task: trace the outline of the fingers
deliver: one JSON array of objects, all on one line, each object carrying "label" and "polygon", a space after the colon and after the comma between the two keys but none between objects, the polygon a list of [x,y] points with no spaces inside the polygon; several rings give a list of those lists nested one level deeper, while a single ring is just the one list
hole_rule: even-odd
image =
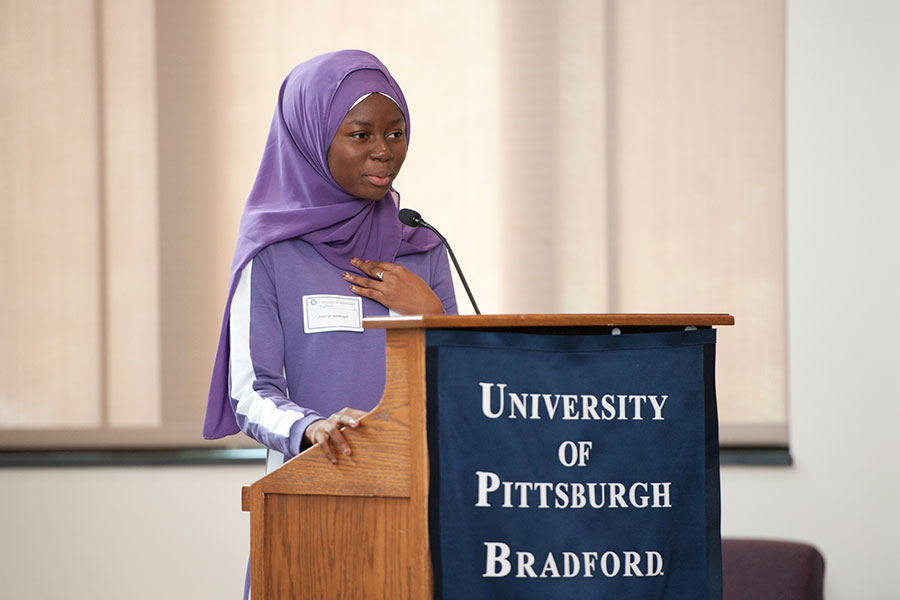
[{"label": "fingers", "polygon": [[353,293],[370,299],[377,302],[384,304],[382,300],[384,295],[383,293],[372,288],[351,285],[349,290]]},{"label": "fingers", "polygon": [[351,264],[365,273],[371,278],[383,281],[385,273],[388,273],[394,265],[388,262],[378,261],[363,260],[356,258],[351,258]]},{"label": "fingers", "polygon": [[370,289],[374,290],[383,283],[382,281],[370,278],[358,276],[348,272],[342,273],[342,278],[353,286],[360,288]]},{"label": "fingers", "polygon": [[314,432],[312,441],[318,444],[328,460],[333,464],[337,464],[337,459],[335,456],[330,444],[330,434],[323,429],[325,428],[317,428]]},{"label": "fingers", "polygon": [[[350,456],[351,452],[349,444],[339,428],[336,428],[330,432],[330,446],[332,446],[337,453],[346,456]],[[333,464],[337,464],[337,459],[332,452],[332,456],[328,458]]]},{"label": "fingers", "polygon": [[342,273],[343,279],[351,284],[350,291],[356,294],[373,300],[380,303],[384,303],[385,293],[391,286],[384,287],[384,278],[394,265],[386,262],[362,260],[352,257],[351,264],[370,277],[362,277],[346,272]]},{"label": "fingers", "polygon": [[343,279],[351,284],[350,290],[355,294],[369,298],[383,304],[385,290],[383,286],[385,275],[390,272],[395,265],[391,263],[380,261],[371,261],[352,258],[350,263],[369,277],[363,277],[347,272],[342,273]]},{"label": "fingers", "polygon": [[355,409],[346,408],[326,419],[316,421],[308,426],[306,436],[313,443],[319,445],[326,458],[334,465],[338,462],[336,453],[346,456],[351,456],[351,449],[340,428],[346,426],[356,428],[360,425],[358,418],[366,413]]},{"label": "fingers", "polygon": [[364,260],[352,258],[350,263],[369,277],[343,272],[342,278],[349,283],[351,292],[379,303],[398,314],[404,315],[423,314],[442,314],[444,310],[443,304],[428,284],[418,275],[401,265],[389,262]]},{"label": "fingers", "polygon": [[[358,427],[359,423],[358,418],[367,413],[353,409],[345,408],[331,416],[335,419],[335,423],[339,426],[349,426],[354,428]],[[349,411],[356,413],[360,413],[357,417]]]},{"label": "fingers", "polygon": [[350,417],[356,423],[351,423],[352,428],[358,427],[359,423],[358,420],[367,414],[367,412],[362,410],[346,407],[336,414],[346,415]]}]

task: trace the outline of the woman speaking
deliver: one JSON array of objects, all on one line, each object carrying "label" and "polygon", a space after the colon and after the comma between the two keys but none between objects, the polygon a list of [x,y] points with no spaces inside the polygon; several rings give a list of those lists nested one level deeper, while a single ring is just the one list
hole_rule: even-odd
[{"label": "woman speaking", "polygon": [[384,330],[362,330],[362,319],[373,315],[456,313],[456,305],[446,252],[437,237],[425,228],[410,228],[398,222],[399,194],[391,187],[406,157],[410,128],[409,113],[403,93],[384,65],[372,55],[356,49],[322,55],[297,65],[283,82],[259,170],[244,210],[231,271],[231,281],[209,393],[203,436],[211,440],[242,431],[268,448],[267,473],[312,444],[317,444],[332,463],[352,451],[339,428],[359,426],[359,418],[377,405],[385,386]]}]

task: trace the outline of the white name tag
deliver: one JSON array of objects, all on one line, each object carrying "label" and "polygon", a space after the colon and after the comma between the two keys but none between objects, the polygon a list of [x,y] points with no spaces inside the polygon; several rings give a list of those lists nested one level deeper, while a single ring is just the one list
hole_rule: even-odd
[{"label": "white name tag", "polygon": [[304,319],[304,332],[308,334],[333,331],[345,331],[362,332],[362,298],[356,296],[322,295],[306,295],[302,296]]}]

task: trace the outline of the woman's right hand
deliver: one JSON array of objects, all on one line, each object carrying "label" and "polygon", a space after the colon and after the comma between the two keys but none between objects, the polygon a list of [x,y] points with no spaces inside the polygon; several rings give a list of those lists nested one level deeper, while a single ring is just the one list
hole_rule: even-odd
[{"label": "woman's right hand", "polygon": [[352,257],[351,264],[369,277],[362,277],[346,272],[342,273],[343,279],[351,284],[350,290],[357,295],[369,298],[402,315],[416,315],[443,314],[444,310],[442,303],[435,293],[421,277],[404,267],[394,263],[379,261],[362,260]]},{"label": "woman's right hand", "polygon": [[361,410],[350,408],[345,408],[324,419],[320,419],[308,425],[304,433],[306,440],[312,444],[319,444],[326,457],[333,465],[338,463],[335,451],[349,457],[351,453],[350,447],[339,428],[346,426],[357,428],[360,424],[359,419],[367,413]]}]

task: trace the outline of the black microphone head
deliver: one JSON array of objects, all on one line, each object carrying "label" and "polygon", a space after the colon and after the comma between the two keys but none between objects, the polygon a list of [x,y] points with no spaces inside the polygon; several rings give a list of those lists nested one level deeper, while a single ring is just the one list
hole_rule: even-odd
[{"label": "black microphone head", "polygon": [[421,215],[416,211],[408,208],[404,208],[399,211],[398,218],[405,225],[413,227],[419,227],[422,223]]}]

